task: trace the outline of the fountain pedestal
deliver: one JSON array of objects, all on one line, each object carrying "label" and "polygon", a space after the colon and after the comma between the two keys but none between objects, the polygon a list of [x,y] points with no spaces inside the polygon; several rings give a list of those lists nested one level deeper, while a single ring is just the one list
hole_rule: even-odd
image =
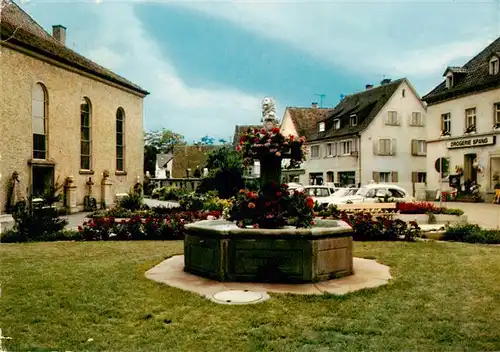
[{"label": "fountain pedestal", "polygon": [[289,228],[277,229],[267,229],[239,228],[233,223],[222,220],[207,220],[186,225],[187,234],[184,241],[185,271],[201,276],[220,281],[281,282],[313,282],[326,280],[353,274],[353,265],[351,228],[342,221],[332,220],[317,220],[314,228],[302,229]]}]

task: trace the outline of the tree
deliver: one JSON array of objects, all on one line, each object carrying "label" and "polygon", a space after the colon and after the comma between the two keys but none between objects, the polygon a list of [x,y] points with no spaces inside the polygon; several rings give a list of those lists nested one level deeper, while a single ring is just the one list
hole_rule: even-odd
[{"label": "tree", "polygon": [[150,146],[156,148],[159,153],[171,153],[176,145],[182,145],[186,144],[184,136],[165,128],[160,130],[149,131],[145,133],[145,145]]},{"label": "tree", "polygon": [[197,192],[202,193],[212,190],[216,190],[221,198],[229,198],[237,194],[237,192],[245,186],[243,175],[242,156],[234,150],[231,146],[222,146],[224,147],[217,148],[209,154],[207,162],[205,167],[208,168],[209,172],[208,176],[202,179],[200,186],[197,188]]},{"label": "tree", "polygon": [[193,143],[196,145],[224,145],[228,143],[226,140],[221,138],[217,139],[215,137],[211,137],[207,135],[200,139],[200,141]]},{"label": "tree", "polygon": [[182,145],[186,144],[183,136],[168,129],[164,129],[145,132],[144,138],[145,142],[144,149],[144,172],[149,171],[151,175],[155,174],[156,155],[159,153],[172,153],[175,146],[178,145]]}]

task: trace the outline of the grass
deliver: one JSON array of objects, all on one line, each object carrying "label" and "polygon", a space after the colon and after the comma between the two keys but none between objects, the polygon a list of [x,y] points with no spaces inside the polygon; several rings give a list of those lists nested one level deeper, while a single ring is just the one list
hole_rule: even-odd
[{"label": "grass", "polygon": [[218,305],[199,296],[144,279],[144,272],[165,258],[182,252],[182,242],[98,242],[94,243],[40,243],[0,245],[2,296],[0,302],[0,327],[12,340],[2,342],[8,351],[303,351],[410,350],[414,351],[465,350],[500,350],[500,247],[454,243],[421,242],[413,243],[380,242],[376,243],[355,243],[355,256],[374,258],[391,266],[394,278],[389,285],[344,296],[304,296],[272,294],[272,299],[257,305],[234,306]]}]

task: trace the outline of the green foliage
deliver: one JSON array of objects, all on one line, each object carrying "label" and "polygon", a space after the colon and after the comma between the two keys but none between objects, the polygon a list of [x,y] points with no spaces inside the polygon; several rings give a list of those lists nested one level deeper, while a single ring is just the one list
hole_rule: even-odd
[{"label": "green foliage", "polygon": [[211,197],[207,194],[201,194],[193,192],[191,192],[184,195],[179,199],[179,203],[182,209],[186,210],[187,211],[199,211],[204,209],[204,205],[207,200]]},{"label": "green foliage", "polygon": [[460,216],[464,214],[464,211],[460,209],[454,208],[442,208],[440,214],[447,215],[453,215]]},{"label": "green foliage", "polygon": [[164,129],[151,131],[146,132],[144,137],[145,145],[156,148],[157,152],[162,153],[171,153],[176,145],[183,145],[186,143],[184,137],[180,134],[174,132],[168,129],[162,128]]},{"label": "green foliage", "polygon": [[443,239],[447,240],[472,243],[495,244],[500,244],[500,230],[483,229],[479,226],[475,224],[466,223],[468,224],[458,224],[451,226],[447,228]]},{"label": "green foliage", "polygon": [[[15,239],[15,242],[46,241],[44,240],[56,240],[58,232],[62,231],[67,223],[67,220],[59,218],[57,210],[55,207],[47,207],[39,206],[31,208],[29,206],[25,201],[22,201],[17,203],[14,207],[12,215],[15,221],[15,225],[13,231],[9,235],[11,239]],[[2,235],[2,240],[5,238]]]},{"label": "green foliage", "polygon": [[12,229],[0,234],[0,243],[11,243],[34,242],[44,242],[67,241],[78,241],[82,239],[82,235],[78,231],[72,230],[63,230],[55,232],[46,233],[35,238],[28,238],[19,232],[14,229]]},{"label": "green foliage", "polygon": [[119,203],[119,207],[123,209],[130,210],[132,211],[141,209],[143,203],[143,199],[140,193],[132,192],[131,193],[127,195],[120,199]]},{"label": "green foliage", "polygon": [[228,146],[225,146],[214,150],[209,154],[206,166],[209,171],[208,177],[203,178],[197,189],[197,193],[205,193],[214,189],[219,195],[219,197],[226,199],[230,198],[236,195],[238,191],[244,187],[242,158],[241,155]]}]

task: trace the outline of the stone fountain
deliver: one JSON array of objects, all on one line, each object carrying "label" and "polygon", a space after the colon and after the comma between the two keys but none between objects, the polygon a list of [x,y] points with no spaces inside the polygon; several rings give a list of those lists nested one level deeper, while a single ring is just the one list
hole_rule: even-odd
[{"label": "stone fountain", "polygon": [[[224,220],[207,220],[186,225],[187,233],[184,240],[184,270],[189,273],[219,281],[276,282],[292,283],[299,282],[314,282],[327,280],[353,274],[352,229],[345,222],[338,220],[323,220],[317,219],[311,228],[286,227],[274,229],[239,228],[235,223]],[[273,182],[279,184],[281,180],[281,161],[286,156],[260,158],[261,172],[261,189]],[[266,130],[270,131],[277,126],[274,102],[271,98],[265,98],[262,103],[263,125]]]}]

